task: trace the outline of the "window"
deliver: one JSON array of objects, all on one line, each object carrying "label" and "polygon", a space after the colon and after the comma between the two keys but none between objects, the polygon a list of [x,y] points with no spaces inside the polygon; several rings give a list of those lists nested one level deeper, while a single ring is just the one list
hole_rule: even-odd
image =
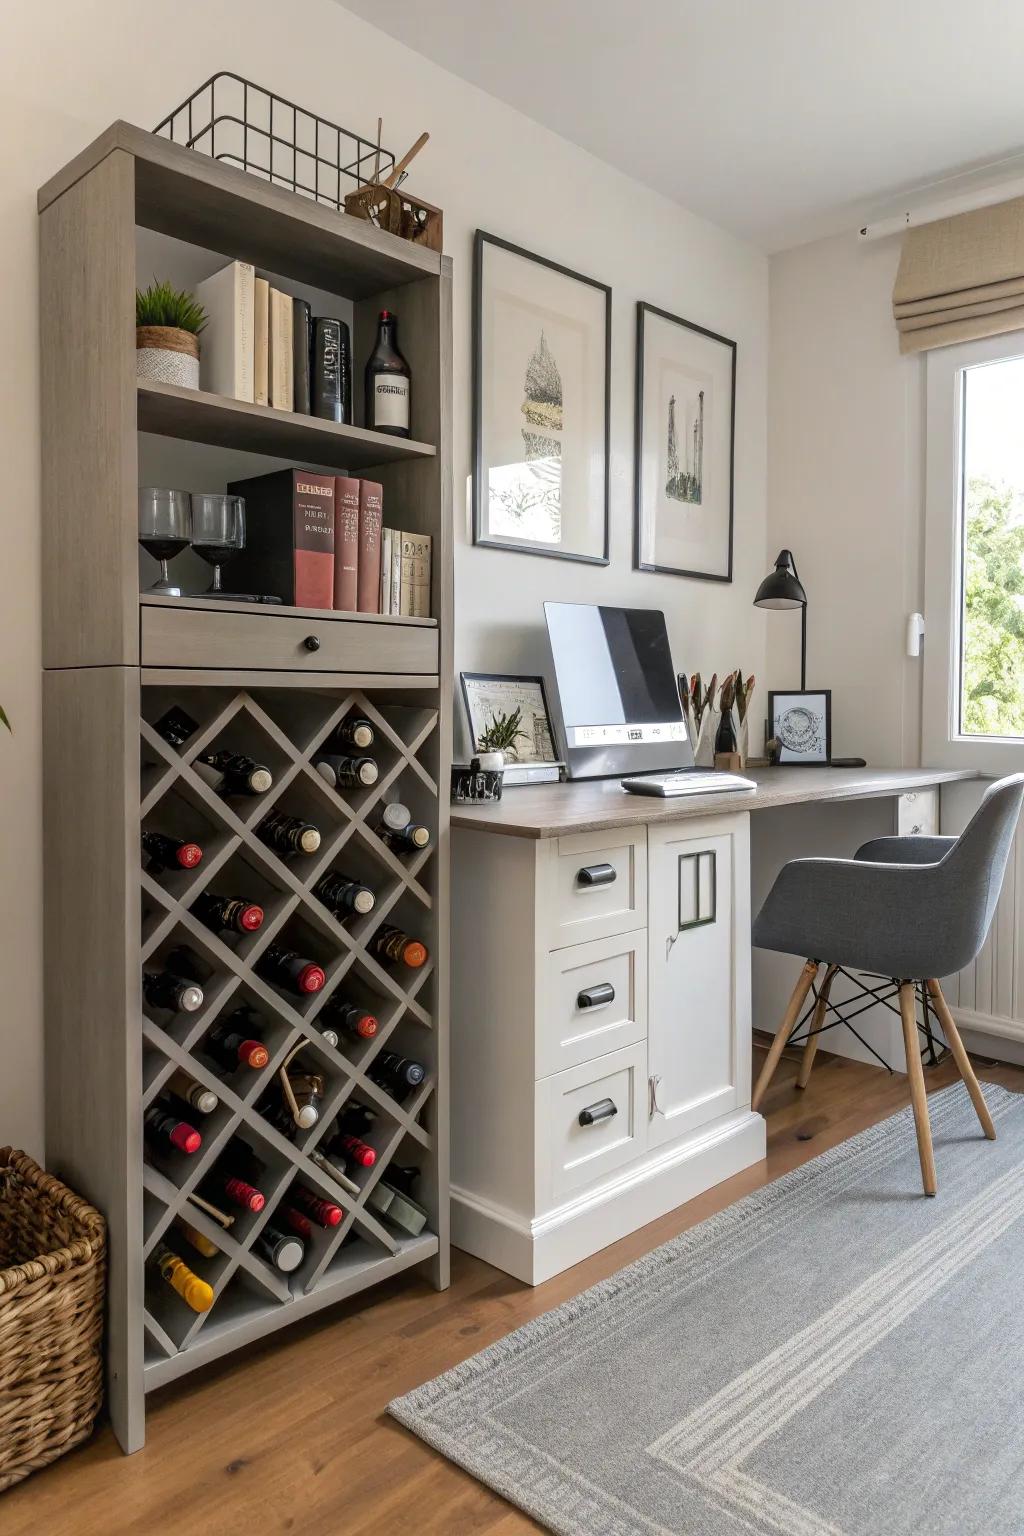
[{"label": "window", "polygon": [[1024,333],[1013,334],[929,352],[928,363],[924,748],[926,760],[1003,771],[1024,763]]}]

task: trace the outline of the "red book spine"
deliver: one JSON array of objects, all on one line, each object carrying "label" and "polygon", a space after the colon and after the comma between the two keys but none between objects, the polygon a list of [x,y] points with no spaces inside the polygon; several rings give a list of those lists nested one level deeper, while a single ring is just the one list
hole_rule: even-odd
[{"label": "red book spine", "polygon": [[335,477],[335,555],[334,578],[334,609],[351,612],[358,611],[359,599],[360,486],[358,478]]},{"label": "red book spine", "polygon": [[293,481],[294,603],[299,607],[334,609],[335,526],[334,517],[334,477],[305,471],[294,471]]},{"label": "red book spine", "polygon": [[381,546],[381,534],[383,490],[379,483],[361,480],[359,487],[358,612],[380,612]]}]

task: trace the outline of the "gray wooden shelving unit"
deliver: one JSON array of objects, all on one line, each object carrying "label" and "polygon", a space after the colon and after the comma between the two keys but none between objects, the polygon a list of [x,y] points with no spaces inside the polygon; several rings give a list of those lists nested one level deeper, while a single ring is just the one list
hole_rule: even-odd
[{"label": "gray wooden shelving unit", "polygon": [[[108,1407],[125,1451],[143,1444],[145,1392],[400,1271],[417,1267],[440,1289],[448,1284],[448,833],[447,814],[452,695],[451,275],[449,260],[120,122],[40,190],[43,459],[47,1164],[105,1212],[109,1226]],[[138,431],[370,475],[384,483],[386,522],[433,536],[432,622],[139,597],[137,540]],[[134,349],[135,227],[157,231],[353,300],[355,377],[358,382],[381,306],[396,309],[413,375],[413,440],[402,441],[209,395],[136,383]],[[265,1210],[224,1232],[190,1205],[189,1220],[219,1246],[216,1260],[182,1252],[218,1295],[211,1312],[196,1316],[146,1267],[147,1257],[235,1130],[243,1130],[267,1166]],[[218,1093],[220,1108],[201,1122],[204,1145],[197,1157],[151,1161],[143,1151],[142,1113],[177,1065]],[[261,1260],[252,1243],[295,1177],[343,1205],[343,1225],[317,1236],[300,1271],[286,1278]],[[301,1039],[329,1082],[319,1125],[289,1141],[258,1113],[255,1102],[285,1053]],[[352,1093],[379,1113],[372,1133],[378,1160],[349,1200],[308,1158]],[[375,721],[382,773],[374,788],[342,798],[309,766],[315,749],[353,709]],[[225,1078],[201,1052],[211,1022],[242,1000],[265,1015],[271,1060],[263,1072]],[[185,941],[211,970],[201,1013],[171,1016],[143,1008],[140,971]],[[198,750],[225,741],[274,765],[274,790],[247,805],[222,800],[191,767]],[[189,911],[197,891],[242,877],[266,907],[264,927],[233,946],[212,935]],[[395,1155],[422,1168],[416,1195],[431,1213],[428,1231],[403,1240],[365,1203]],[[314,1023],[332,991],[354,980],[377,1003],[382,1026],[374,1041],[333,1051]],[[257,955],[274,937],[293,941],[325,966],[328,984],[313,999],[288,999],[254,972]],[[142,871],[139,828],[156,823],[202,837],[206,857],[193,873],[158,879]],[[271,803],[308,816],[324,831],[320,853],[299,865],[276,858],[253,829]],[[372,880],[379,897],[373,914],[343,928],[310,893],[320,872],[345,865]],[[374,810],[387,797],[403,798],[434,832],[429,851],[398,860],[373,833]],[[365,1075],[374,1054],[389,1041],[428,1063],[426,1082],[400,1107]],[[399,920],[428,942],[430,964],[405,978],[380,965],[366,947],[376,925]],[[152,726],[171,701],[197,719],[200,729],[178,753]]]}]

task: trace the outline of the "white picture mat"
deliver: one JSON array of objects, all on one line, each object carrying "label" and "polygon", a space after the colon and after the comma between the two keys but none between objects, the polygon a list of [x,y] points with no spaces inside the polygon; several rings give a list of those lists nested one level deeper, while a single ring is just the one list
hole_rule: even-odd
[{"label": "white picture mat", "polygon": [[[605,440],[606,292],[485,241],[481,289],[481,537],[515,544],[548,546],[552,552],[604,556],[606,459]],[[560,430],[536,427],[523,414],[526,374],[542,334],[562,380],[563,424]],[[562,455],[530,464],[526,459],[523,430],[551,437],[560,443]],[[538,505],[522,519],[510,515],[508,503],[529,504],[543,482],[553,492],[559,514],[556,521]]]},{"label": "white picture mat", "polygon": [[[729,573],[732,447],[732,371],[734,354],[730,346],[648,310],[643,313],[644,353],[640,479],[640,530],[639,555],[641,564],[725,576]],[[700,389],[704,391],[703,487],[700,505],[669,498],[665,489],[668,478],[668,405],[673,395],[681,461],[685,464]]]},{"label": "white picture mat", "polygon": [[[829,706],[826,694],[816,695],[774,693],[772,700],[772,719],[769,726],[770,733],[776,736],[780,744],[780,763],[825,763],[828,759],[828,722]],[[784,744],[779,730],[785,730],[791,744]],[[787,715],[799,717],[787,727]],[[807,745],[796,746],[796,740]]]},{"label": "white picture mat", "polygon": [[527,741],[520,738],[512,749],[505,752],[509,760],[523,764],[556,761],[556,755],[551,724],[540,683],[530,679],[506,678],[484,678],[464,676],[463,685],[468,706],[470,735],[473,752],[477,751],[478,738],[490,723],[494,715],[510,714],[519,706],[523,714],[522,730],[527,733]]}]

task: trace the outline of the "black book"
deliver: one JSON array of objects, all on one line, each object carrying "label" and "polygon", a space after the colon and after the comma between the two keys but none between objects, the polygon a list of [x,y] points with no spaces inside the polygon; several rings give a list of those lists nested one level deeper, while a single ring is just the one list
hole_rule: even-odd
[{"label": "black book", "polygon": [[311,414],[310,382],[312,334],[312,317],[310,304],[303,299],[293,298],[293,410],[298,413]]},{"label": "black book", "polygon": [[351,345],[349,329],[345,322],[329,317],[318,317],[313,322],[311,357],[311,413],[320,418],[348,424],[352,422],[351,399]]}]

